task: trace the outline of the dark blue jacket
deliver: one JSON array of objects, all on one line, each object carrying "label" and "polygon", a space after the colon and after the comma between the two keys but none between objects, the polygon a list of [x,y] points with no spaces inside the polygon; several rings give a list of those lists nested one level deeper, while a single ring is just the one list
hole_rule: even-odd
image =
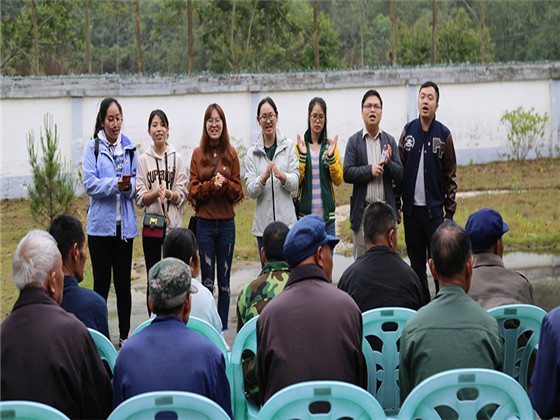
[{"label": "dark blue jacket", "polygon": [[107,306],[105,299],[92,290],[80,287],[76,278],[72,276],[64,276],[64,282],[63,297],[60,306],[68,312],[74,314],[86,327],[94,329],[106,336],[110,340],[108,321]]},{"label": "dark blue jacket", "polygon": [[[343,166],[343,178],[346,183],[354,184],[350,204],[350,221],[352,230],[359,230],[362,218],[367,190],[368,183],[373,180],[372,167],[372,163],[368,161],[366,143],[363,137],[364,128],[350,137],[346,147]],[[382,151],[385,145],[390,145],[392,150],[392,155],[390,161],[384,166],[383,180],[383,184],[386,203],[390,205],[396,211],[396,204],[394,186],[402,183],[403,171],[403,167],[397,149],[397,145],[393,137],[385,132],[381,130],[380,141],[380,146]]]},{"label": "dark blue jacket", "polygon": [[173,315],[160,315],[148,326],[138,333],[131,336],[122,347],[116,361],[113,379],[113,402],[115,407],[123,401],[136,395],[147,392],[170,390],[192,392],[209,398],[222,407],[232,419],[231,393],[229,382],[225,370],[226,366],[223,354],[209,339],[185,326],[185,322]]},{"label": "dark blue jacket", "polygon": [[445,217],[452,219],[456,209],[456,157],[452,138],[450,130],[434,118],[427,132],[423,132],[420,120],[416,119],[406,124],[399,140],[399,153],[404,169],[404,177],[402,187],[402,209],[405,215],[411,215],[413,205],[415,186],[422,148],[424,145],[424,181],[427,210],[430,218],[443,217],[443,206],[446,212]]}]

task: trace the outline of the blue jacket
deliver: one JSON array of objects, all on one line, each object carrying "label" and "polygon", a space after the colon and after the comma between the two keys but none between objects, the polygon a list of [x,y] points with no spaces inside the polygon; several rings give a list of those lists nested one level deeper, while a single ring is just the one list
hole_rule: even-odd
[{"label": "blue jacket", "polygon": [[131,336],[122,347],[116,360],[113,379],[113,402],[115,407],[123,401],[141,393],[170,390],[192,392],[209,398],[222,407],[232,419],[231,393],[229,382],[225,370],[226,366],[223,354],[209,339],[185,326],[185,322],[173,315],[160,315],[148,326],[138,333]]},{"label": "blue jacket", "polygon": [[528,393],[533,407],[541,418],[547,418],[560,416],[560,306],[549,312],[543,319],[539,340],[539,347],[535,364],[531,380],[531,387]]},{"label": "blue jacket", "polygon": [[92,290],[80,287],[76,278],[72,276],[66,275],[64,279],[63,297],[60,306],[68,312],[74,314],[86,327],[94,329],[106,336],[110,340],[108,321],[107,304],[105,300],[99,294]]},{"label": "blue jacket", "polygon": [[402,188],[403,213],[409,216],[412,212],[417,174],[422,149],[424,145],[424,179],[426,203],[429,217],[434,218],[443,216],[443,209],[445,205],[446,218],[452,219],[456,209],[456,157],[452,138],[450,130],[434,118],[427,132],[423,132],[420,120],[416,119],[406,124],[399,140],[399,152],[404,169],[404,178]]},{"label": "blue jacket", "polygon": [[[366,143],[363,137],[365,128],[350,137],[347,144],[344,158],[343,171],[344,182],[353,184],[353,189],[350,204],[350,221],[352,230],[359,230],[363,214],[368,182],[373,181],[372,167],[372,163],[368,161]],[[382,151],[385,145],[390,145],[392,150],[392,155],[390,161],[384,166],[383,180],[383,184],[386,203],[390,205],[395,211],[397,210],[395,197],[394,186],[401,183],[403,175],[403,167],[397,149],[397,145],[393,137],[385,132],[381,130],[380,141],[380,146]]]},{"label": "blue jacket", "polygon": [[118,188],[118,180],[114,162],[112,155],[103,141],[99,141],[99,153],[96,161],[95,152],[95,139],[90,140],[86,148],[82,164],[84,189],[90,197],[90,206],[88,211],[86,233],[95,236],[116,236],[116,195],[120,193],[121,215],[121,239],[125,240],[138,236],[138,229],[135,212],[134,203],[136,188],[136,173],[138,158],[134,145],[125,135],[121,133],[124,158],[123,173],[130,173],[132,189],[120,192]]}]

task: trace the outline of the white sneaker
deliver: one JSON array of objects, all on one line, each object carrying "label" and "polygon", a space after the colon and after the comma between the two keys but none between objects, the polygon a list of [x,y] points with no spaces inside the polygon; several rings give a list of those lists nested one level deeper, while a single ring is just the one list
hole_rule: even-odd
[{"label": "white sneaker", "polygon": [[223,330],[220,334],[222,340],[225,346],[227,352],[229,352],[231,351],[230,347],[226,341],[225,339],[224,332]]}]

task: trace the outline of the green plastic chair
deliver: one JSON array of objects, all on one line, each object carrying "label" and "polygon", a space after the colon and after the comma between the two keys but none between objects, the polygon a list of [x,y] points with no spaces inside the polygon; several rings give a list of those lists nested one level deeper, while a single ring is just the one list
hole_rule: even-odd
[{"label": "green plastic chair", "polygon": [[457,369],[439,373],[426,379],[414,388],[403,403],[397,418],[401,420],[421,419],[426,420],[439,420],[443,418],[455,418],[461,420],[471,420],[477,418],[477,413],[496,408],[491,417],[494,420],[516,418],[523,420],[535,419],[536,417],[527,394],[523,388],[511,377],[501,372],[487,369]]},{"label": "green plastic chair", "polygon": [[67,416],[58,410],[45,404],[29,401],[4,401],[0,403],[0,419],[25,420],[70,420]]},{"label": "green plastic chair", "polygon": [[228,414],[215,402],[201,395],[189,392],[171,391],[159,391],[155,392],[150,392],[138,395],[124,401],[112,411],[107,420],[148,419],[154,419],[162,417],[167,414],[166,418],[170,418],[172,414],[176,415],[175,419],[202,420],[230,420]]},{"label": "green plastic chair", "polygon": [[136,334],[142,330],[149,325],[150,325],[154,318],[150,318],[140,324],[133,332],[132,335]]},{"label": "green plastic chair", "polygon": [[365,420],[387,419],[383,409],[375,398],[365,390],[352,384],[336,381],[310,381],[292,385],[277,392],[264,404],[258,416],[258,420],[283,420],[287,419],[320,420],[347,418]]},{"label": "green plastic chair", "polygon": [[117,357],[117,352],[115,348],[109,339],[99,332],[91,328],[87,328],[94,341],[98,349],[101,360],[106,362],[110,368],[111,372],[115,372],[114,371],[115,362]]},{"label": "green plastic chair", "polygon": [[261,408],[245,396],[245,389],[242,359],[242,355],[245,350],[249,350],[256,355],[257,353],[256,327],[258,316],[255,316],[246,323],[238,333],[233,344],[230,360],[231,377],[230,384],[232,390],[233,412],[235,420],[243,420],[256,419],[260,409]]},{"label": "green plastic chair", "polygon": [[504,360],[503,371],[517,380],[526,391],[528,388],[528,383],[531,373],[529,369],[531,357],[534,351],[536,354],[542,321],[546,313],[543,309],[532,305],[514,304],[516,305],[505,305],[489,309],[488,312],[497,319],[504,346]]},{"label": "green plastic chair", "polygon": [[[408,308],[388,307],[386,308],[378,308],[367,311],[362,314],[363,320],[363,337],[362,350],[367,363],[368,377],[368,392],[376,398],[388,415],[397,414],[400,407],[400,389],[398,384],[399,374],[399,350],[398,346],[402,331],[408,319],[417,312]],[[369,336],[376,336],[382,343],[382,350],[374,350],[365,338]]]}]

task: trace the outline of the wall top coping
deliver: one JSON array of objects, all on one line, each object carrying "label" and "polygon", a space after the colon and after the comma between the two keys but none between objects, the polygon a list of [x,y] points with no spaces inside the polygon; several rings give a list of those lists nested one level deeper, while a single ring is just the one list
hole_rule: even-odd
[{"label": "wall top coping", "polygon": [[83,97],[114,96],[123,97],[177,95],[211,93],[256,92],[307,90],[322,90],[348,88],[361,88],[375,86],[391,86],[418,85],[427,80],[433,80],[440,84],[460,84],[477,82],[522,81],[560,79],[560,62],[538,64],[515,64],[446,66],[407,68],[382,68],[378,69],[319,72],[270,73],[266,74],[235,74],[159,76],[111,75],[89,76],[5,77],[0,78],[0,99],[7,99]]}]

